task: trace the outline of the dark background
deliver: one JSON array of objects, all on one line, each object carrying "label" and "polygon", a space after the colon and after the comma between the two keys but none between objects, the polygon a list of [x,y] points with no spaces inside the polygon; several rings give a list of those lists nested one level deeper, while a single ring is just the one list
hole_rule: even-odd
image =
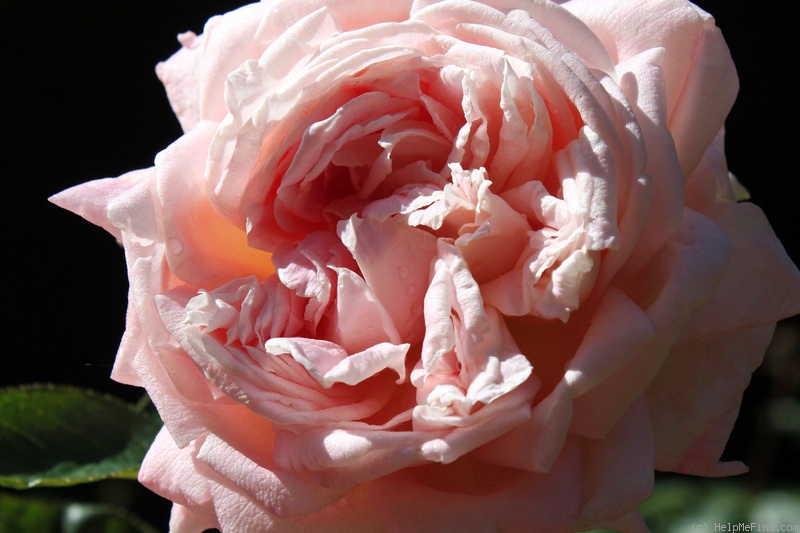
[{"label": "dark background", "polygon": [[[154,156],[182,133],[153,70],[156,62],[169,57],[178,47],[175,34],[188,30],[200,33],[207,18],[242,5],[232,1],[126,1],[83,3],[59,2],[52,5],[20,0],[0,0],[0,56],[2,60],[2,115],[3,235],[4,247],[2,297],[5,363],[0,371],[0,385],[36,382],[52,382],[86,386],[135,401],[142,391],[114,383],[108,377],[124,324],[127,285],[123,253],[112,237],[78,217],[49,204],[46,197],[72,185],[152,165]],[[741,78],[740,95],[728,121],[728,164],[750,191],[754,202],[763,208],[796,264],[800,259],[800,241],[797,236],[799,175],[797,169],[799,100],[791,72],[797,69],[796,31],[789,26],[799,13],[793,3],[764,2],[745,11],[736,2],[707,0],[698,3],[714,15],[729,44]],[[726,456],[747,461],[754,470],[737,482],[756,485],[800,484],[800,473],[787,459],[800,453],[797,434],[776,431],[765,420],[776,398],[798,398],[798,333],[796,320],[782,324],[774,353],[755,376]],[[154,518],[164,528],[162,507]]]}]

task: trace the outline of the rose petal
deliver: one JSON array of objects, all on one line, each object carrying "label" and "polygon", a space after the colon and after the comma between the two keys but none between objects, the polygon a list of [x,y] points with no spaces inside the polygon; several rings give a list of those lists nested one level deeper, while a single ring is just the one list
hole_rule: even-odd
[{"label": "rose petal", "polygon": [[720,128],[735,98],[738,88],[736,73],[726,45],[710,16],[692,4],[678,0],[649,0],[645,3],[614,0],[600,4],[587,0],[572,0],[562,5],[587,24],[598,36],[617,63],[621,63],[648,49],[664,48],[664,58],[661,65],[664,75],[669,128],[673,135],[683,174],[689,175]]},{"label": "rose petal", "polygon": [[201,442],[182,448],[178,448],[166,429],[162,428],[146,455],[139,472],[139,481],[145,486],[169,499],[185,510],[174,511],[173,520],[179,523],[187,522],[200,523],[205,528],[220,527],[213,512],[209,507],[211,497],[208,483],[194,459]]},{"label": "rose petal", "polygon": [[[584,498],[578,523],[581,530],[603,527],[613,527],[620,518],[636,512],[637,507],[652,495],[654,480],[654,436],[651,430],[647,402],[641,398],[634,402],[611,432],[603,440],[587,442],[588,451],[586,459],[583,489]],[[627,526],[622,531],[648,531],[638,516],[639,527]]]},{"label": "rose petal", "polygon": [[581,501],[581,459],[577,446],[568,445],[549,474],[530,474],[468,460],[447,465],[407,469],[375,481],[374,500],[385,522],[402,531],[422,530],[475,532],[480,531],[530,531],[574,532]]},{"label": "rose petal", "polygon": [[354,216],[350,220],[341,222],[338,228],[340,238],[352,253],[366,282],[393,319],[402,341],[412,343],[420,341],[424,330],[422,304],[429,277],[430,264],[435,252],[435,238],[430,234],[390,219],[380,222],[371,218],[360,219]]},{"label": "rose petal", "polygon": [[202,120],[220,121],[225,115],[223,92],[225,75],[247,59],[259,57],[262,45],[253,38],[265,10],[262,5],[255,3],[210,19],[205,25],[203,35],[197,37],[190,32],[179,36],[183,48],[169,59],[156,67],[157,75],[165,86],[170,103],[185,133],[192,129]]},{"label": "rose petal", "polygon": [[[718,226],[703,216],[687,210],[684,216],[683,228],[674,241],[662,250],[651,265],[646,268],[639,279],[633,278],[622,288],[640,305],[646,304],[645,310],[653,326],[654,336],[620,371],[601,384],[575,400],[575,421],[583,435],[600,438],[610,430],[633,400],[644,392],[657,374],[673,346],[697,309],[706,302],[721,279],[729,258],[730,242]],[[657,286],[657,294],[647,294]],[[644,297],[654,301],[640,300]]]},{"label": "rose petal", "polygon": [[742,330],[709,340],[701,340],[675,345],[663,367],[646,393],[656,439],[657,453],[656,468],[703,476],[722,476],[742,474],[748,469],[739,461],[723,462],[719,460],[738,414],[743,392],[749,383],[751,374],[760,363],[774,330],[774,323]]},{"label": "rose petal", "polygon": [[722,280],[709,301],[694,314],[683,335],[684,339],[708,339],[734,331],[770,323],[800,313],[800,274],[775,236],[762,211],[752,203],[726,204],[719,203],[708,209],[708,215],[717,222],[732,241],[731,258]]},{"label": "rose petal", "polygon": [[121,239],[120,230],[109,221],[107,213],[108,206],[112,201],[140,183],[152,179],[154,173],[152,168],[129,172],[117,178],[109,178],[87,182],[70,188],[50,197],[49,201],[61,207],[77,214],[89,221],[101,227],[119,239]]},{"label": "rose petal", "polygon": [[269,255],[248,246],[245,232],[235,227],[216,213],[206,197],[204,184],[200,178],[205,172],[204,156],[216,131],[216,124],[204,120],[156,157],[156,188],[158,200],[157,217],[163,227],[163,239],[166,245],[166,258],[174,274],[186,282],[211,288],[238,277],[255,274],[264,279],[274,271]]}]

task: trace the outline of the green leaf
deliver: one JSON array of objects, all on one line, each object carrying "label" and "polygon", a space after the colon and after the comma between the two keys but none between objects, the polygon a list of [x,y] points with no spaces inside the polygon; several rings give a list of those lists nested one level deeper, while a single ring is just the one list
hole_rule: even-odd
[{"label": "green leaf", "polygon": [[136,478],[142,459],[162,424],[158,417],[142,405],[134,406],[113,397],[74,387],[47,385],[34,385],[15,388],[0,389],[0,486],[19,489],[40,486],[64,486],[110,478]]},{"label": "green leaf", "polygon": [[9,532],[58,531],[61,520],[61,510],[58,506],[46,501],[36,500],[28,500],[8,494],[0,493],[0,531]]},{"label": "green leaf", "polygon": [[0,532],[35,533],[43,532],[82,533],[158,533],[155,529],[140,518],[115,505],[91,503],[53,501],[36,498],[23,497],[0,492]]}]

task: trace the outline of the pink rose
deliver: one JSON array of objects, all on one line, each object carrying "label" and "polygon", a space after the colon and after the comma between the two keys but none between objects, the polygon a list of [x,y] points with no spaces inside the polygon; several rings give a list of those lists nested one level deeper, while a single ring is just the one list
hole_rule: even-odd
[{"label": "pink rose", "polygon": [[203,35],[181,34],[182,49],[156,69],[185,133],[155,159],[155,167],[74,187],[52,200],[104,227],[124,243],[130,280],[128,323],[112,377],[147,389],[166,424],[141,467],[140,481],[174,502],[171,528],[180,531],[482,531],[571,531],[599,527],[645,529],[636,507],[651,493],[654,468],[714,477],[742,473],[745,465],[719,461],[752,370],[759,364],[776,320],[800,312],[800,276],[756,206],[736,203],[723,152],[722,125],[737,91],[737,77],[722,36],[709,15],[683,0],[442,0],[268,0],[209,20]]}]

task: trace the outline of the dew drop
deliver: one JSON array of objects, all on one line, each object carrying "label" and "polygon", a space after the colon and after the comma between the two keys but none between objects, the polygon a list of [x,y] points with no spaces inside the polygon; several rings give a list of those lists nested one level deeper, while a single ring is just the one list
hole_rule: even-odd
[{"label": "dew drop", "polygon": [[416,292],[416,287],[412,285],[408,285],[405,290],[406,294],[410,296],[415,294]]},{"label": "dew drop", "polygon": [[402,279],[407,279],[409,276],[410,272],[408,267],[406,266],[400,266],[399,269],[399,277]]},{"label": "dew drop", "polygon": [[170,239],[167,243],[167,247],[170,253],[177,255],[181,253],[183,248],[182,242],[178,239]]}]

